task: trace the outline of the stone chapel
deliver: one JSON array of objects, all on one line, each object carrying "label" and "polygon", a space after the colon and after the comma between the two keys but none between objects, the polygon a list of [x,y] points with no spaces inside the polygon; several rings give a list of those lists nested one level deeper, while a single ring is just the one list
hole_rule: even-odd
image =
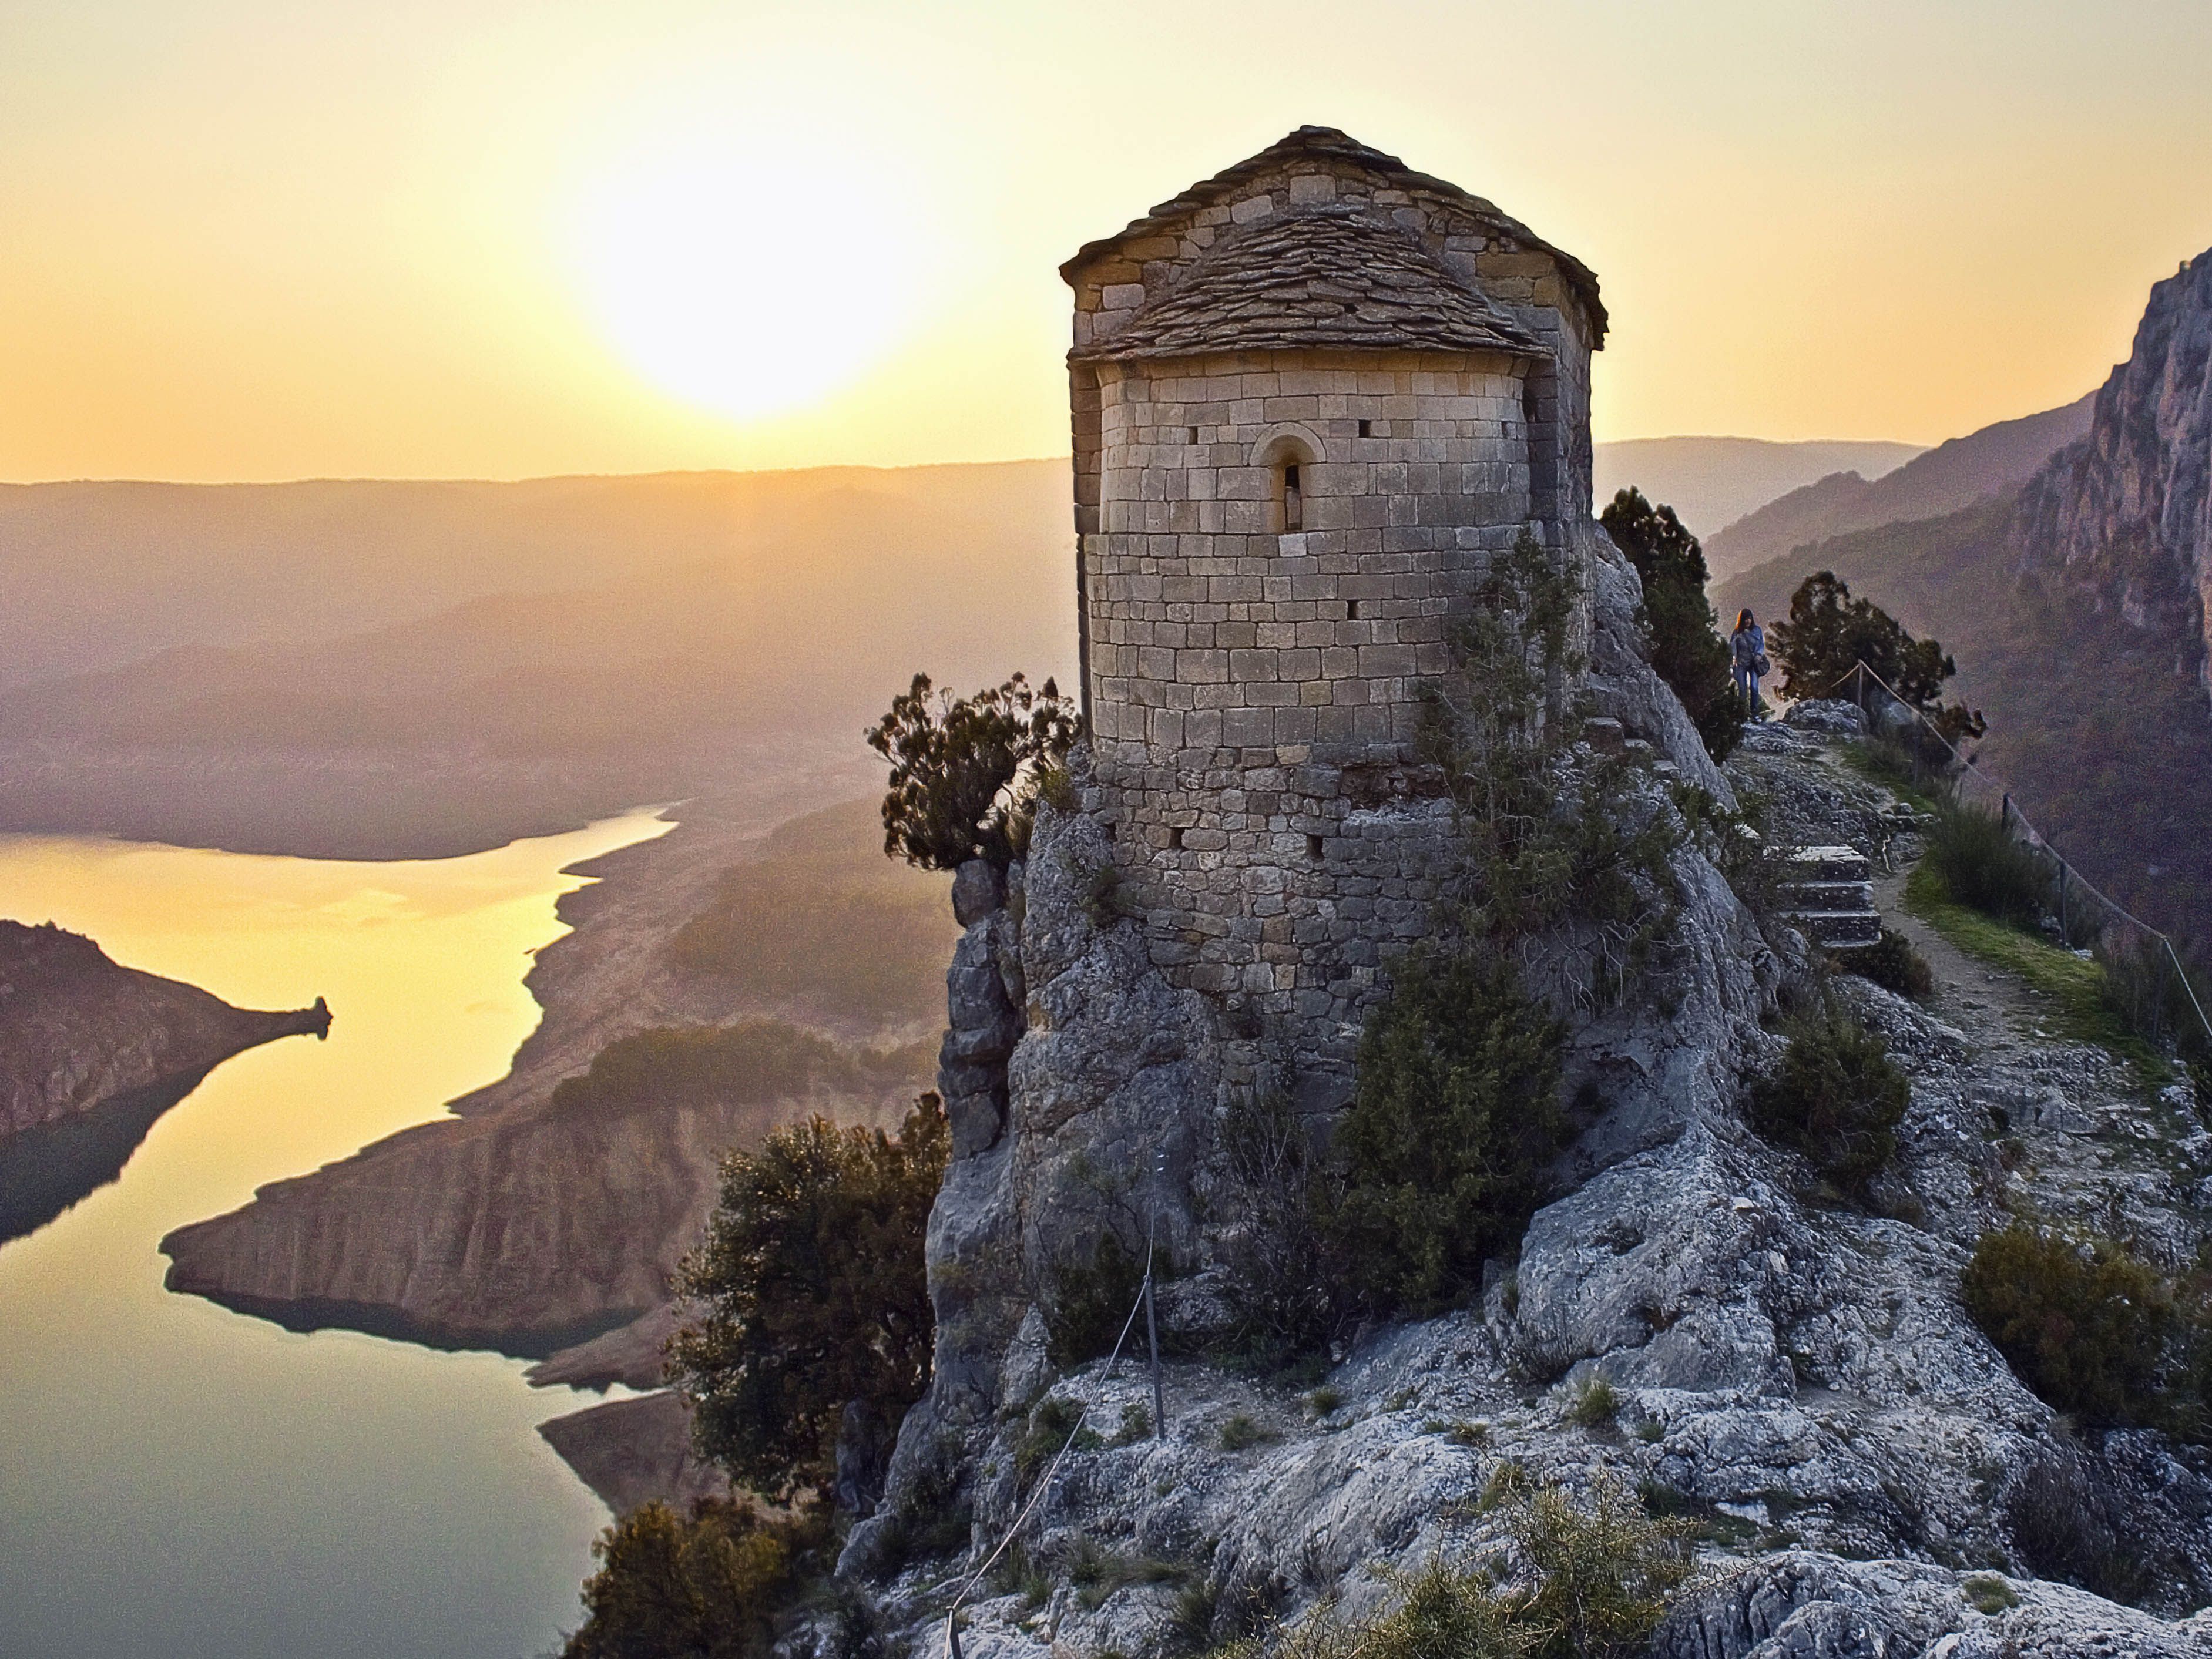
[{"label": "stone chapel", "polygon": [[1419,683],[1445,672],[1449,629],[1495,555],[1525,529],[1571,558],[1590,534],[1589,364],[1607,325],[1594,273],[1489,203],[1329,129],[1309,126],[1177,196],[1061,266],[1075,301],[1070,367],[1082,693],[1092,733],[1093,804],[1111,828],[1119,874],[1170,980],[1216,999],[1243,1034],[1281,1038],[1305,1073],[1346,1079],[1360,1018],[1390,950],[1426,930],[1431,890],[1423,876],[1449,827],[1449,808],[1412,763]]}]

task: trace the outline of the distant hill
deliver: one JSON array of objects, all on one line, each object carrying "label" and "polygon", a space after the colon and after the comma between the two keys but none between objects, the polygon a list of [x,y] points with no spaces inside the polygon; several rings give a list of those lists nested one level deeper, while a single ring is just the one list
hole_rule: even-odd
[{"label": "distant hill", "polygon": [[1602,507],[1620,488],[1633,485],[1652,501],[1673,506],[1685,524],[1703,538],[1790,491],[1842,471],[1877,477],[1922,454],[1922,447],[1897,442],[1826,441],[1782,442],[1744,438],[1692,436],[1634,440],[1595,445],[1594,459],[1595,506]]},{"label": "distant hill", "polygon": [[[160,513],[136,518],[88,485],[87,575],[75,605],[54,562],[64,526],[50,525],[38,566],[33,603],[13,605],[3,620],[49,672],[74,658],[94,670],[0,690],[0,830],[92,830],[244,850],[362,857],[443,855],[572,825],[631,805],[741,788],[805,802],[861,788],[875,771],[860,732],[921,669],[964,691],[1021,668],[1036,680],[1074,668],[1072,540],[1064,462],[979,467],[550,482],[532,485],[355,485],[156,495]],[[174,644],[118,664],[112,629]],[[158,524],[179,531],[182,576],[155,556]],[[136,539],[102,552],[94,529],[125,520]],[[228,542],[242,513],[273,540]],[[301,502],[320,501],[331,539],[319,542]],[[428,504],[426,530],[408,532],[408,503]],[[194,504],[228,529],[193,524]]]},{"label": "distant hill", "polygon": [[719,567],[785,595],[897,562],[907,551],[937,567],[969,556],[997,568],[1033,560],[1064,588],[1073,552],[1065,459],[891,469],[834,467],[789,471],[559,477],[520,482],[318,481],[278,484],[199,485],[118,482],[0,486],[0,688],[120,665],[178,647],[295,644],[333,640],[439,613],[474,598],[602,588],[656,570]]},{"label": "distant hill", "polygon": [[1827,538],[1894,522],[1933,518],[2017,489],[2051,455],[2089,429],[2093,394],[2061,408],[1990,426],[1941,445],[1878,478],[1843,471],[1778,496],[1710,537],[1705,543],[1709,566],[1717,577],[1729,576]]}]

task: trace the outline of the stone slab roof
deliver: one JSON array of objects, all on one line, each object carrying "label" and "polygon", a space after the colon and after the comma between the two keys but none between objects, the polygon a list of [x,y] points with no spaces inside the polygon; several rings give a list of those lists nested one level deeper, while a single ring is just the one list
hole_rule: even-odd
[{"label": "stone slab roof", "polygon": [[1557,260],[1561,274],[1588,311],[1601,343],[1608,323],[1595,272],[1488,202],[1445,180],[1410,169],[1401,159],[1364,144],[1337,129],[1310,125],[1300,127],[1279,142],[1206,179],[1199,181],[1114,235],[1088,243],[1060,268],[1063,278],[1073,283],[1082,268],[1128,242],[1172,232],[1194,214],[1229,197],[1255,178],[1305,157],[1349,163],[1374,176],[1383,187],[1440,198],[1522,246],[1547,253]]},{"label": "stone slab roof", "polygon": [[1078,357],[1115,360],[1187,356],[1217,351],[1307,348],[1486,351],[1542,357],[1546,349],[1499,307],[1458,282],[1409,234],[1345,207],[1316,207],[1270,217],[1215,245],[1172,287],[1150,300],[1109,337],[1073,354]]}]

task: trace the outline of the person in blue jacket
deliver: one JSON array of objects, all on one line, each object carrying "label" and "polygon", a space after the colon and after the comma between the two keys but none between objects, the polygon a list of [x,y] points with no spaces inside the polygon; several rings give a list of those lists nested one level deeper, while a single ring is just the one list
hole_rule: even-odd
[{"label": "person in blue jacket", "polygon": [[1759,680],[1771,667],[1766,656],[1764,630],[1756,622],[1751,609],[1746,608],[1740,612],[1729,644],[1733,675],[1739,692],[1744,700],[1747,719],[1759,719],[1760,714]]}]

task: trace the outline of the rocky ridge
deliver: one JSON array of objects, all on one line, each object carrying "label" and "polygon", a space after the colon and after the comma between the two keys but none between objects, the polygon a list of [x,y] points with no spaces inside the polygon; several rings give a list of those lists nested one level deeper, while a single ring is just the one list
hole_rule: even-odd
[{"label": "rocky ridge", "polygon": [[[1163,1293],[1168,1322],[1201,1327],[1223,1222],[1209,1200],[1217,1020],[1201,998],[1170,990],[1143,956],[1133,924],[1097,914],[1088,882],[1104,853],[1095,820],[1048,808],[1000,905],[972,920],[955,975],[950,1056],[1000,1053],[1021,1012],[999,1094],[988,1063],[948,1079],[969,1125],[930,1225],[929,1262],[940,1322],[935,1381],[901,1434],[884,1510],[854,1529],[842,1569],[874,1582],[917,1651],[933,1650],[948,1597],[1029,1501],[1017,1449],[1046,1401],[1085,1407],[1098,1441],[1071,1453],[1026,1525],[1027,1559],[1059,1583],[1040,1601],[980,1585],[966,1604],[969,1654],[1160,1651],[1201,1588],[1218,1637],[1253,1608],[1290,1616],[1330,1598],[1354,1615],[1384,1601],[1391,1572],[1433,1555],[1502,1547],[1478,1498],[1503,1465],[1577,1489],[1610,1475],[1701,1520],[1706,1572],[1660,1632],[1654,1652],[1712,1659],[1806,1654],[2212,1653],[2212,1614],[2178,1617],[2212,1598],[2212,1464],[2147,1431],[2081,1431],[2027,1389],[1962,1312],[1957,1278],[1976,1237],[2017,1212],[2125,1232],[2169,1271],[2186,1266],[2212,1232],[2212,1140],[2187,1090],[2154,1091],[2102,1049],[2051,1041],[1955,988],[1926,1010],[1854,979],[1838,990],[1887,1040],[1913,1087],[1899,1157],[1866,1212],[1824,1200],[1809,1168],[1744,1127],[1736,1091],[1781,1046],[1759,1024],[1785,974],[1807,969],[1806,944],[1778,915],[1754,915],[1703,854],[1680,851],[1670,977],[1629,1008],[1576,1017],[1570,1067],[1606,1102],[1565,1164],[1566,1194],[1536,1214],[1516,1262],[1496,1264],[1479,1310],[1363,1333],[1309,1395],[1188,1361],[1169,1366],[1165,1437],[1128,1431],[1151,1401],[1140,1371],[1051,1364],[1041,1305],[1053,1270],[1132,1212],[1149,1212],[1190,1274]],[[1755,728],[1728,781],[1766,803],[1770,833],[1795,845],[1846,846],[1887,871],[1913,854],[1895,801],[1836,763],[1825,733]],[[969,1507],[971,1549],[951,1562],[900,1566],[901,1506],[943,1505],[956,1489]],[[1099,1555],[1170,1565],[1103,1597],[1077,1594],[1064,1569]],[[1604,1421],[1577,1409],[1601,1377],[1620,1402]],[[2057,1581],[2069,1577],[2132,1596],[2141,1611]]]},{"label": "rocky ridge", "polygon": [[117,964],[92,940],[49,924],[33,926],[0,919],[0,1139],[90,1110],[132,1091],[200,1075],[239,1052],[288,1035],[326,1032],[331,1015],[322,1003],[287,1013],[237,1009],[198,988]]}]

